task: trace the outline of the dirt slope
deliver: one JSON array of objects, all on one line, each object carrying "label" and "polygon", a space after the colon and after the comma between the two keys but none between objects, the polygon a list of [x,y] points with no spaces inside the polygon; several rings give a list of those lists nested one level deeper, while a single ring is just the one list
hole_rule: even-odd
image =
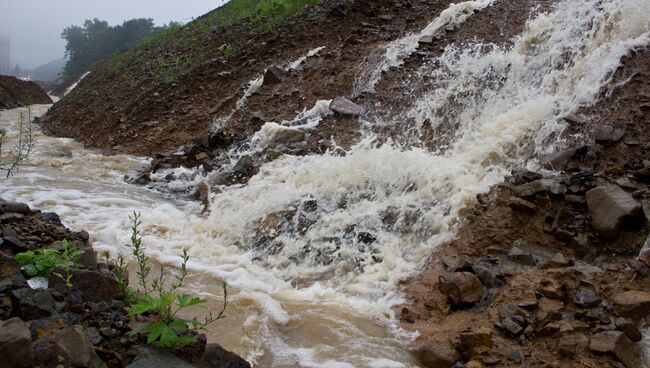
[{"label": "dirt slope", "polygon": [[49,104],[53,102],[43,89],[39,85],[34,82],[21,80],[17,78],[8,76],[0,76],[0,110],[5,109],[10,109],[31,104]]}]

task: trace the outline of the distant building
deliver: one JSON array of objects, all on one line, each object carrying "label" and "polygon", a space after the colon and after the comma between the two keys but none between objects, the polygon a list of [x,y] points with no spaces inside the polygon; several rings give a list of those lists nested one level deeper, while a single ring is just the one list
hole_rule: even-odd
[{"label": "distant building", "polygon": [[0,34],[0,75],[9,75],[11,72],[10,45],[10,41],[8,36]]}]

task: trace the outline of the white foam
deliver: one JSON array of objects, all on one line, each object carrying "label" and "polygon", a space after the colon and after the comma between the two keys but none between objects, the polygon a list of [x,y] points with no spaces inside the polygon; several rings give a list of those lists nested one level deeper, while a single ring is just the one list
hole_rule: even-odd
[{"label": "white foam", "polygon": [[64,96],[68,94],[77,87],[78,84],[92,72],[88,71],[84,73],[83,73],[81,77],[74,83],[70,86],[68,87],[64,93]]}]

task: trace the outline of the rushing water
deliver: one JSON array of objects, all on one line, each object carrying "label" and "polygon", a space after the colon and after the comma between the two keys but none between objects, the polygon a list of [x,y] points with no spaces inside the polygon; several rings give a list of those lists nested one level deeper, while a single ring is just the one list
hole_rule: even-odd
[{"label": "rushing water", "polygon": [[[406,130],[420,131],[426,123],[435,128],[447,125],[445,143],[433,153],[413,145],[375,144],[371,134],[341,156],[340,151],[304,157],[286,155],[264,166],[247,184],[225,188],[211,196],[211,213],[202,218],[197,204],[168,199],[154,191],[124,183],[122,175],[136,172],[147,160],[128,156],[103,156],[69,140],[38,135],[38,149],[31,161],[16,176],[1,182],[4,198],[28,202],[37,208],[60,213],[67,226],[89,231],[97,248],[125,254],[130,211],[143,212],[146,247],[160,262],[177,264],[181,249],[189,249],[193,274],[188,289],[211,299],[210,306],[218,306],[221,279],[229,283],[231,296],[227,319],[215,326],[210,337],[262,367],[410,367],[416,364],[408,352],[408,344],[414,336],[400,330],[391,307],[403,300],[397,284],[419,270],[435,246],[450,238],[479,193],[488,190],[516,165],[534,165],[534,155],[560,146],[561,118],[594,101],[599,91],[607,85],[622,56],[649,41],[650,0],[566,0],[549,12],[530,19],[523,33],[508,46],[475,45],[460,49],[449,47],[441,57],[422,66],[413,82],[427,82],[427,92],[412,99],[412,104],[400,118],[384,124],[403,124]],[[286,127],[269,123],[251,141],[252,149],[262,149],[269,136]],[[0,123],[14,137],[18,110],[2,112]],[[318,119],[311,116],[304,129],[316,127]],[[487,7],[492,1],[466,2]],[[62,156],[62,148],[70,149],[71,157]],[[310,111],[322,111],[322,103]]]}]

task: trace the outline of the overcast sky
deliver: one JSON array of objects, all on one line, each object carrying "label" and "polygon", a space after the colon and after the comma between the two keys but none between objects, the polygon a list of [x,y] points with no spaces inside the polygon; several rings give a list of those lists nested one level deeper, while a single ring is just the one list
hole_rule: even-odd
[{"label": "overcast sky", "polygon": [[11,64],[20,64],[21,68],[32,68],[64,56],[65,43],[60,37],[62,30],[69,25],[82,25],[85,19],[97,18],[108,21],[110,25],[120,24],[125,20],[136,18],[153,18],[157,25],[165,24],[172,20],[186,22],[207,12],[221,5],[225,0],[0,0],[0,34],[8,34],[11,40]]}]

